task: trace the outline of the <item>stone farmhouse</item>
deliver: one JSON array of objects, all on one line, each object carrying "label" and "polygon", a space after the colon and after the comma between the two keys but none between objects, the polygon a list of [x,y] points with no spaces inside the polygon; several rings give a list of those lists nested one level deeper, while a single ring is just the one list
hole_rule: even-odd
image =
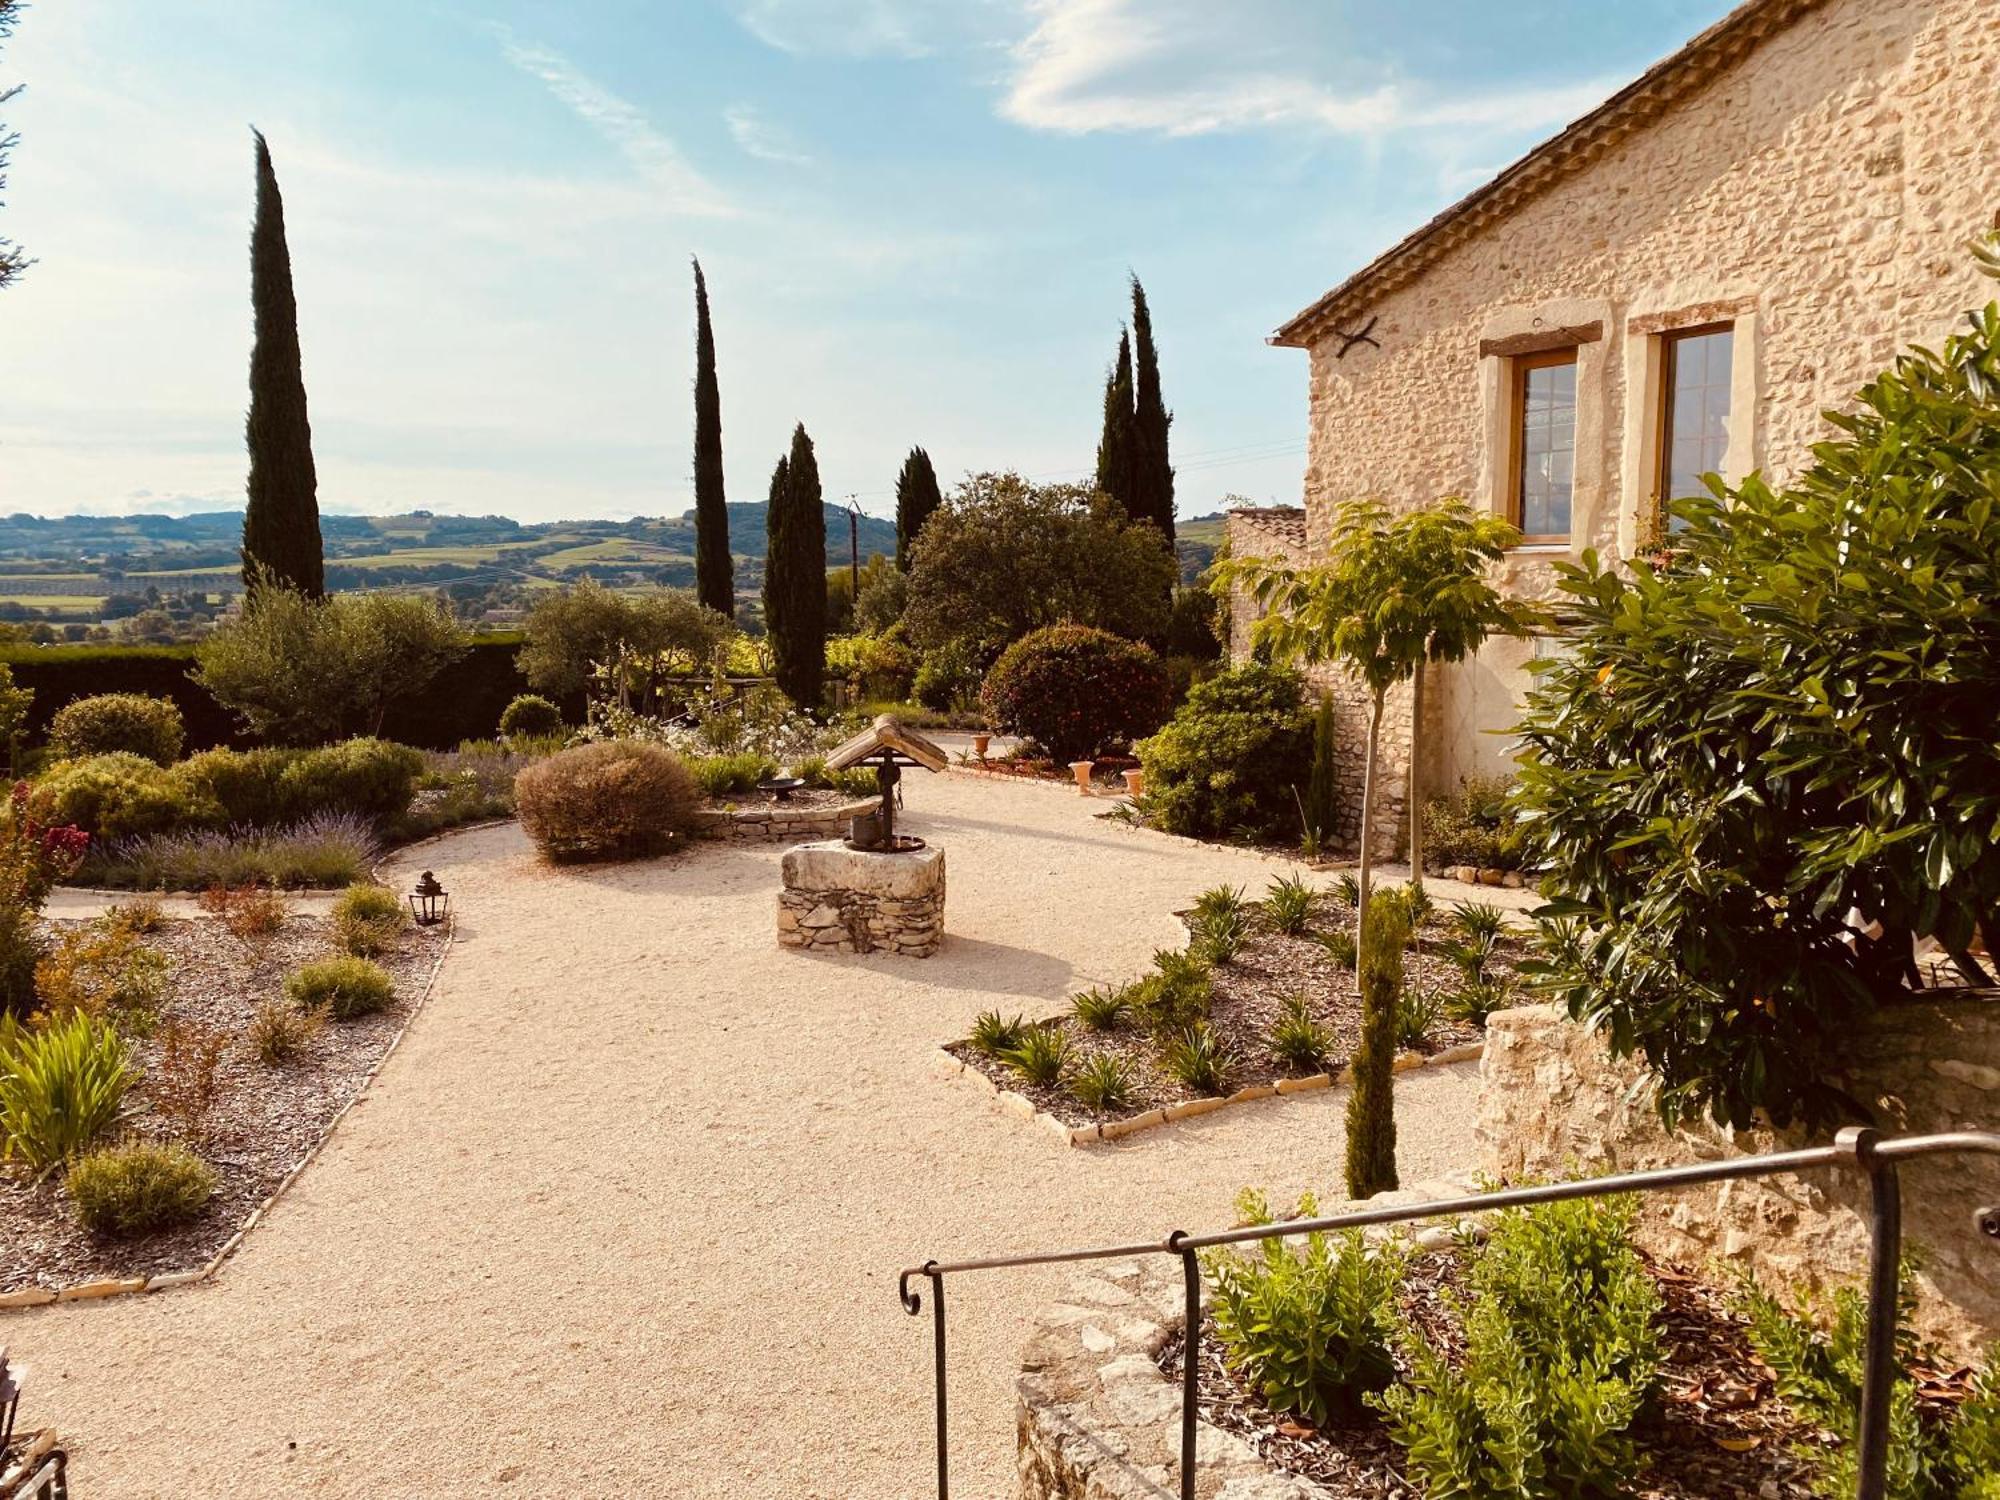
[{"label": "stone farmhouse", "polygon": [[[1358,494],[1409,507],[1456,495],[1514,521],[1524,538],[1500,568],[1502,585],[1525,596],[1553,597],[1555,560],[1631,556],[1661,535],[1665,500],[1698,491],[1701,474],[1790,476],[1826,430],[1822,418],[1910,343],[1934,343],[1992,294],[1965,247],[2000,222],[2000,0],[1751,0],[1286,321],[1268,342],[1308,353],[1310,434],[1302,506],[1232,511],[1228,536],[1235,554],[1304,561],[1325,547],[1333,505]],[[1429,675],[1424,692],[1424,787],[1509,770],[1511,725],[1535,655],[1561,648],[1551,639],[1494,642],[1474,660]],[[1410,758],[1408,690],[1391,708],[1383,745],[1385,842],[1395,837]],[[1322,683],[1341,705],[1356,823],[1366,706],[1362,691],[1329,672]],[[1240,599],[1231,622],[1231,654],[1244,653],[1251,619]]]}]

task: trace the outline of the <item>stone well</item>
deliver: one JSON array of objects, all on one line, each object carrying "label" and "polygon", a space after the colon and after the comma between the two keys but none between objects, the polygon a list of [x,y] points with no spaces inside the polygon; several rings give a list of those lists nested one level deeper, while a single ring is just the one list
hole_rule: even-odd
[{"label": "stone well", "polygon": [[830,840],[799,845],[784,853],[777,916],[777,939],[785,947],[834,952],[893,952],[919,958],[932,956],[942,940],[946,884],[944,850],[934,847],[891,852],[850,849],[844,841]]}]

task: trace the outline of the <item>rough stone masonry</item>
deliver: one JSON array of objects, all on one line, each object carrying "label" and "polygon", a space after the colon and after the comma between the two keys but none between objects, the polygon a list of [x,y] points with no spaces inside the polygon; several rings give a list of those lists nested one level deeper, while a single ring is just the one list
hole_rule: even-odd
[{"label": "rough stone masonry", "polygon": [[776,932],[781,946],[820,951],[850,953],[885,951],[921,958],[935,954],[942,940],[946,884],[944,850],[934,847],[894,852],[853,850],[837,839],[799,845],[784,853]]}]

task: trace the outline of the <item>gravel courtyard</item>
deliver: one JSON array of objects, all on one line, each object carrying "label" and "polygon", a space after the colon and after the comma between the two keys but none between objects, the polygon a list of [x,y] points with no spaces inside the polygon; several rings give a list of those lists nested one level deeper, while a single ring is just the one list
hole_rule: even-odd
[{"label": "gravel courtyard", "polygon": [[[772,937],[779,848],[710,847],[654,864],[548,871],[514,825],[467,833],[417,852],[454,889],[459,937],[429,1008],[318,1160],[212,1285],[0,1317],[0,1342],[31,1368],[22,1417],[62,1429],[77,1492],[95,1497],[276,1496],[920,1496],[931,1492],[930,1327],[896,1305],[898,1267],[953,1256],[1147,1237],[1225,1223],[1239,1185],[1337,1195],[1343,1090],[1237,1108],[1092,1151],[1069,1151],[930,1066],[934,1049],[987,1007],[1049,1015],[1074,989],[1127,976],[1184,935],[1170,911],[1218,880],[1260,889],[1286,866],[1245,852],[1202,848],[1092,818],[1104,805],[1049,786],[911,772],[904,825],[949,851],[948,942],[934,960],[811,957],[778,950]],[[959,1279],[951,1288],[955,1492],[998,1500],[1013,1493],[1013,1361],[1032,1312],[1069,1274],[1060,1268]],[[1398,1079],[1402,1172],[1412,1180],[1469,1164],[1477,1065],[1462,1063]]]}]

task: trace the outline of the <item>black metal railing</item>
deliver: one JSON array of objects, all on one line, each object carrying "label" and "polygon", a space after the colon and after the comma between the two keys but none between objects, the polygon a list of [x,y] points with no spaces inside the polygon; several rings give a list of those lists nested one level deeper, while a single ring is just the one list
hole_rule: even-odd
[{"label": "black metal railing", "polygon": [[[1857,1444],[1859,1500],[1883,1500],[1891,1385],[1897,1377],[1895,1345],[1902,1233],[1898,1161],[1925,1155],[1968,1152],[2000,1155],[2000,1134],[1967,1131],[1889,1138],[1869,1127],[1849,1127],[1829,1145],[1684,1166],[1506,1190],[1193,1235],[1177,1229],[1161,1241],[949,1262],[930,1261],[899,1273],[898,1297],[911,1317],[921,1313],[924,1296],[911,1285],[918,1276],[929,1280],[933,1316],[937,1486],[938,1500],[950,1500],[944,1277],[972,1272],[1157,1254],[1179,1257],[1186,1287],[1179,1472],[1180,1500],[1194,1500],[1202,1285],[1198,1254],[1203,1249],[1313,1233],[1469,1215],[1504,1208],[1623,1193],[1656,1191],[1818,1169],[1847,1169],[1864,1175],[1869,1186],[1870,1226],[1867,1339]],[[1986,1237],[2000,1239],[2000,1208],[1975,1209],[1974,1224]]]}]

